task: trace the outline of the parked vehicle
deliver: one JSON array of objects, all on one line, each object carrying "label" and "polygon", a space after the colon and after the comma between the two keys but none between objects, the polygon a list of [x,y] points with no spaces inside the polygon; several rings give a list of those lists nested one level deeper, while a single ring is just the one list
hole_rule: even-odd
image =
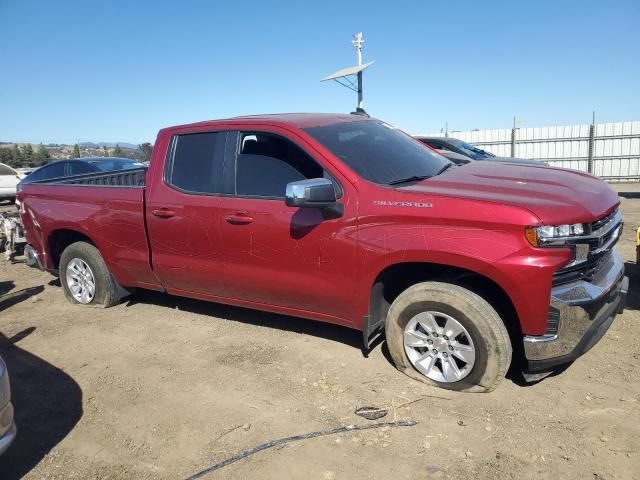
[{"label": "parked vehicle", "polygon": [[381,121],[356,115],[287,114],[244,117],[165,128],[158,133],[149,169],[112,172],[27,184],[20,192],[29,263],[59,274],[66,298],[73,304],[111,306],[135,287],[336,323],[362,331],[365,349],[383,334],[397,368],[413,378],[454,390],[489,392],[502,380],[514,357],[524,362],[526,378],[535,379],[583,354],[604,335],[617,313],[622,312],[628,287],[623,264],[614,247],[623,228],[618,196],[603,181],[582,172],[535,165],[477,162],[459,168],[411,137]]},{"label": "parked vehicle", "polygon": [[144,166],[141,163],[127,158],[113,157],[84,157],[84,158],[61,160],[47,164],[35,170],[21,181],[21,185],[25,185],[32,182],[77,175],[107,171],[140,168]]},{"label": "parked vehicle", "polygon": [[13,202],[16,196],[16,187],[21,178],[20,174],[13,168],[5,164],[0,163],[0,200],[9,200]]},{"label": "parked vehicle", "polygon": [[4,361],[0,357],[0,455],[5,452],[15,438],[17,431],[13,418],[13,407],[11,401],[9,378]]},{"label": "parked vehicle", "polygon": [[520,163],[535,164],[540,165],[545,163],[537,160],[516,158],[512,157],[500,157],[481,149],[474,145],[465,142],[461,140],[447,137],[426,137],[416,136],[418,140],[434,149],[439,153],[447,158],[457,164],[465,164],[474,161],[481,161],[486,160],[498,162]]},{"label": "parked vehicle", "polygon": [[102,171],[109,171],[140,168],[145,167],[144,163],[132,159],[117,157],[88,157],[83,159],[85,161],[90,164],[95,166]]}]

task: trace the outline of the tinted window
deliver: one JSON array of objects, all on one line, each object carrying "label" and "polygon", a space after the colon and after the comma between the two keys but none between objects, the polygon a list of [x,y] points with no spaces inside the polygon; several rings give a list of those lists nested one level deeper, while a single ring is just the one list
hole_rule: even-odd
[{"label": "tinted window", "polygon": [[222,171],[222,164],[224,157],[224,148],[226,133],[222,132],[208,132],[202,133],[180,135],[176,137],[170,175],[167,179],[169,183],[183,190],[200,193],[220,193],[221,180],[217,173]]},{"label": "tinted window", "polygon": [[368,180],[380,184],[388,184],[395,181],[413,176],[434,176],[450,162],[403,132],[377,120],[365,120],[339,123],[325,126],[308,128],[304,130],[326,147],[359,175]]},{"label": "tinted window", "polygon": [[0,175],[5,175],[16,176],[16,172],[14,171],[9,167],[4,165],[0,165]]},{"label": "tinted window", "polygon": [[237,195],[271,197],[284,197],[287,183],[307,179],[323,177],[323,168],[294,143],[280,136],[258,133],[247,133],[242,136],[240,153],[237,158],[236,167],[236,191]]},{"label": "tinted window", "polygon": [[102,171],[109,171],[127,169],[138,168],[142,168],[146,166],[141,163],[133,161],[117,160],[110,161],[109,159],[104,161],[100,160],[101,161],[92,161],[88,163],[90,163]]},{"label": "tinted window", "polygon": [[455,139],[451,139],[450,142],[455,146],[461,150],[466,155],[474,159],[479,160],[490,158],[495,156],[494,155],[479,148],[473,145],[467,143],[460,140]]},{"label": "tinted window", "polygon": [[97,171],[97,169],[91,165],[83,162],[69,162],[69,171],[68,175],[77,175],[89,173]]},{"label": "tinted window", "polygon": [[23,181],[24,183],[28,183],[33,181],[37,181],[60,177],[64,176],[65,164],[69,162],[60,161],[50,164],[41,168],[29,175]]},{"label": "tinted window", "polygon": [[435,149],[440,150],[450,151],[450,149],[444,144],[437,142],[428,141],[424,143],[426,143],[430,146]]}]

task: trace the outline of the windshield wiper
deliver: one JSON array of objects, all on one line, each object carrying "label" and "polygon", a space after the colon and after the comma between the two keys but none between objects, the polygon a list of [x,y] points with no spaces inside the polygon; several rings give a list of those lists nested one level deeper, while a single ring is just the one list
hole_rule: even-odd
[{"label": "windshield wiper", "polygon": [[416,175],[412,176],[400,179],[394,180],[388,183],[388,185],[395,185],[404,183],[415,182],[423,180],[432,177],[429,175]]},{"label": "windshield wiper", "polygon": [[455,166],[455,164],[453,163],[448,163],[450,164],[445,164],[434,176],[440,175],[448,169]]}]

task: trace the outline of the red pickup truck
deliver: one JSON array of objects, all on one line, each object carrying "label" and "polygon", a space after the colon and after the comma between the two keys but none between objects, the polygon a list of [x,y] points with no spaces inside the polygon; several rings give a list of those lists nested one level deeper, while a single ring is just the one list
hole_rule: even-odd
[{"label": "red pickup truck", "polygon": [[27,236],[29,263],[59,275],[66,297],[74,304],[111,306],[137,287],[286,314],[347,326],[362,331],[365,349],[383,334],[397,368],[413,378],[457,391],[492,391],[516,359],[528,380],[535,380],[584,353],[603,336],[617,314],[622,312],[628,287],[622,260],[613,248],[623,230],[618,197],[604,182],[585,173],[545,166],[482,162],[457,167],[403,132],[379,120],[356,115],[286,114],[242,117],[167,128],[159,131],[149,169],[72,176],[20,185],[18,196]]}]

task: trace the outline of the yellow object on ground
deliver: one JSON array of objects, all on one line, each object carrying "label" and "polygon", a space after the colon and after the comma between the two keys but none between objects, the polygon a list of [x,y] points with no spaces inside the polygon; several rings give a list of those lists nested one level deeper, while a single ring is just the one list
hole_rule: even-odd
[{"label": "yellow object on ground", "polygon": [[640,228],[639,226],[636,232],[636,263],[639,264],[640,264]]}]

